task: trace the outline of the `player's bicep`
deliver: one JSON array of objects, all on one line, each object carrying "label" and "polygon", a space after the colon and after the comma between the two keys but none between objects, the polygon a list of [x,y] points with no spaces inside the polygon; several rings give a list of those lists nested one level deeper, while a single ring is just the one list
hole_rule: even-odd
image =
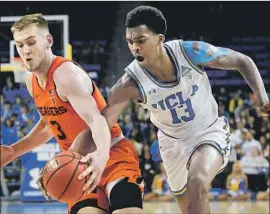
[{"label": "player's bicep", "polygon": [[87,124],[91,124],[94,120],[93,117],[97,116],[101,116],[99,111],[95,100],[92,96],[93,86],[89,77],[86,81],[83,71],[77,66],[69,63],[62,67],[62,69],[65,69],[65,77],[61,76],[62,72],[57,72],[54,76],[54,80],[56,85],[57,91],[60,95],[66,97],[74,109],[78,114]]}]

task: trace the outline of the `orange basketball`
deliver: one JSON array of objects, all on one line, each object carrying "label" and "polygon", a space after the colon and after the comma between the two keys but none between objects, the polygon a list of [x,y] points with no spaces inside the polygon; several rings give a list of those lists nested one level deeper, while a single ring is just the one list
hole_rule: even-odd
[{"label": "orange basketball", "polygon": [[67,203],[79,201],[85,193],[82,190],[83,185],[88,181],[88,177],[84,178],[83,180],[79,180],[78,177],[88,166],[88,164],[80,163],[79,160],[83,157],[79,154],[74,152],[64,151],[54,156],[51,160],[47,162],[43,170],[43,184],[45,188],[51,197],[59,201]]}]

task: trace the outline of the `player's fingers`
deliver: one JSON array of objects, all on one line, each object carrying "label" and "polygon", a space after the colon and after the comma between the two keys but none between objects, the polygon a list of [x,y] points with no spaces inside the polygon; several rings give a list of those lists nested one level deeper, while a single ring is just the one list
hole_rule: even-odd
[{"label": "player's fingers", "polygon": [[91,193],[93,191],[91,191],[93,184],[94,180],[95,181],[97,173],[94,171],[91,175],[86,183],[83,187],[83,191],[87,190],[87,194]]},{"label": "player's fingers", "polygon": [[86,163],[90,161],[92,157],[92,156],[93,155],[89,154],[87,155],[81,159],[80,160],[81,163]]},{"label": "player's fingers", "polygon": [[85,171],[78,176],[78,179],[81,180],[87,176],[91,173],[92,173],[94,169],[92,165],[90,165]]},{"label": "player's fingers", "polygon": [[88,190],[88,194],[89,194],[94,191],[94,190],[97,186],[100,181],[100,177],[99,179],[97,175],[96,177],[91,185],[90,189]]}]

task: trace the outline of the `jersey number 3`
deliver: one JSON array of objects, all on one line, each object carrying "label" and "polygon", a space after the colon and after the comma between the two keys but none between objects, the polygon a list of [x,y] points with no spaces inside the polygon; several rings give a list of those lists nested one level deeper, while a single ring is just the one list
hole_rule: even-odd
[{"label": "jersey number 3", "polygon": [[60,124],[58,122],[54,121],[50,121],[51,125],[57,126],[56,127],[59,133],[57,136],[59,140],[65,140],[66,139],[66,135],[62,129],[61,128]]}]

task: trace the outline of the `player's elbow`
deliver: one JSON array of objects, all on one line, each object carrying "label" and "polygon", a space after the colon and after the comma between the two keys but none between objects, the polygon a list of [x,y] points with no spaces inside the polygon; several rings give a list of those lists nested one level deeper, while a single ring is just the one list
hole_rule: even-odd
[{"label": "player's elbow", "polygon": [[85,116],[86,120],[87,121],[85,121],[91,129],[92,126],[99,127],[108,127],[107,121],[106,120],[104,116],[100,114],[96,115],[88,115],[86,118]]},{"label": "player's elbow", "polygon": [[252,63],[253,64],[254,64],[253,60],[248,56],[240,53],[238,55],[237,53],[238,70],[241,71],[247,70],[246,69],[246,68],[250,67]]},{"label": "player's elbow", "polygon": [[105,108],[101,113],[104,117],[105,118],[110,130],[111,130],[111,129],[113,126],[117,121],[114,120],[113,114],[110,114],[107,108]]}]

